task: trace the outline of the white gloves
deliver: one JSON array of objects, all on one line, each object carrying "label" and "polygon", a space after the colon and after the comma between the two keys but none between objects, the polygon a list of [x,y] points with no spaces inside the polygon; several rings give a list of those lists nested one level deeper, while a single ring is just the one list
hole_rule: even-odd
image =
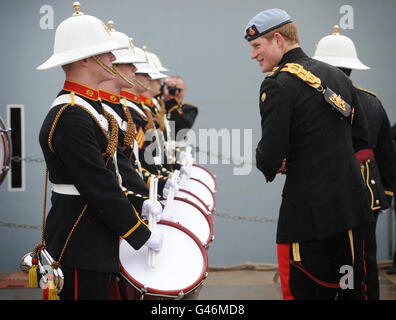
[{"label": "white gloves", "polygon": [[191,167],[183,166],[180,169],[180,173],[181,175],[185,175],[187,178],[188,180],[191,176],[191,172],[192,173]]},{"label": "white gloves", "polygon": [[142,210],[142,214],[141,214],[143,218],[148,219],[149,217],[150,212],[152,212],[157,222],[160,220],[161,220],[162,208],[161,204],[157,201],[154,201],[154,203],[149,199],[148,199],[143,202]]},{"label": "white gloves", "polygon": [[180,162],[183,164],[187,164],[192,161],[192,157],[191,154],[184,151],[181,151],[178,157]]},{"label": "white gloves", "polygon": [[145,244],[148,248],[150,248],[155,251],[159,251],[162,249],[163,243],[163,233],[158,230],[152,230],[151,233],[150,237]]},{"label": "white gloves", "polygon": [[176,194],[179,189],[179,185],[169,177],[166,182],[162,193],[164,198],[168,199],[169,189],[171,187],[173,187],[174,191],[174,194]]},{"label": "white gloves", "polygon": [[166,210],[164,209],[161,216],[161,220],[166,220],[172,222],[176,222],[175,218]]}]

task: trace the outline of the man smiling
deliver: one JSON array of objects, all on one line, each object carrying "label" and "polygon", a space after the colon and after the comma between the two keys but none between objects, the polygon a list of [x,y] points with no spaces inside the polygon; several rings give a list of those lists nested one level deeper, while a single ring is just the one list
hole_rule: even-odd
[{"label": "man smiling", "polygon": [[[297,28],[288,14],[282,9],[270,9],[261,12],[251,19],[245,29],[245,36],[251,47],[251,58],[257,61],[263,73],[270,72],[262,83],[260,90],[260,108],[262,136],[256,150],[257,166],[268,182],[273,181],[277,173],[287,173],[283,191],[277,233],[279,271],[284,299],[364,299],[362,279],[364,272],[362,230],[362,225],[372,220],[358,164],[355,158],[355,152],[367,146],[366,121],[358,106],[355,91],[349,79],[338,69],[310,58],[300,48]],[[340,285],[343,266],[353,266],[353,279],[347,287]],[[354,129],[352,134],[352,121]]]}]

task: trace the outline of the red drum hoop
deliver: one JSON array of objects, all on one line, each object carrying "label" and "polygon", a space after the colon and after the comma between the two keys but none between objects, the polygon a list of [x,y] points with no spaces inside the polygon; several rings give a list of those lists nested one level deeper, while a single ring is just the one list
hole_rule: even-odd
[{"label": "red drum hoop", "polygon": [[203,166],[198,164],[191,165],[197,169],[200,169],[204,171],[211,179],[213,184],[213,186],[209,184],[209,182],[202,181],[205,180],[194,173],[194,169],[191,177],[199,180],[208,186],[208,187],[212,192],[216,192],[217,190],[217,180],[214,174],[209,170]]},{"label": "red drum hoop", "polygon": [[[184,185],[178,190],[187,193],[193,196],[201,202],[207,210],[208,212],[213,213],[215,209],[216,205],[216,199],[214,194],[207,185],[206,185],[197,179],[190,179],[186,181],[187,185]],[[205,199],[204,199],[202,194],[197,194],[199,190],[194,190],[195,187],[201,188],[204,193],[210,197],[212,203],[206,203]],[[192,184],[192,189],[190,184],[188,183]]]}]

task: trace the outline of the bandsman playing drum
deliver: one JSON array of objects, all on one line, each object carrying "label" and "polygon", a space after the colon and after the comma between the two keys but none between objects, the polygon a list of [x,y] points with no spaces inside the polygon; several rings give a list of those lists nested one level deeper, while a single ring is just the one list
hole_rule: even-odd
[{"label": "bandsman playing drum", "polygon": [[[118,162],[122,163],[122,154],[117,154],[117,122],[111,115],[103,111],[99,98],[98,89],[101,82],[114,79],[115,75],[111,65],[115,58],[111,51],[127,48],[113,40],[103,22],[92,16],[81,13],[77,2],[75,14],[58,25],[55,36],[54,54],[44,63],[37,68],[41,70],[62,66],[66,76],[65,84],[48,113],[41,128],[39,140],[49,172],[49,179],[53,184],[52,205],[45,224],[45,244],[48,251],[61,265],[65,278],[64,288],[60,293],[60,299],[108,299],[110,284],[114,274],[119,273],[119,238],[125,239],[136,251],[144,245],[158,251],[162,245],[162,234],[155,230],[151,232],[140,216],[139,202],[135,196],[126,196],[128,189],[128,179],[121,180],[123,175],[128,176],[127,172],[119,172]],[[124,165],[123,170],[129,170]]]}]

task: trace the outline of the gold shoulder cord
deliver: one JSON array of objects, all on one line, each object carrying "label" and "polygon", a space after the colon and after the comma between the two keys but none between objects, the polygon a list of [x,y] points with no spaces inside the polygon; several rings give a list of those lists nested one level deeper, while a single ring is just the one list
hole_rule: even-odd
[{"label": "gold shoulder cord", "polygon": [[[104,114],[109,123],[110,136],[107,135],[107,133],[101,126],[97,120],[87,109],[80,105],[74,104],[74,98],[72,94],[72,103],[64,105],[58,112],[51,127],[48,140],[48,144],[51,151],[55,153],[52,143],[52,140],[55,129],[64,110],[70,106],[76,106],[81,108],[89,114],[95,121],[100,127],[102,131],[106,137],[109,141],[106,150],[102,155],[103,157],[107,157],[106,162],[107,167],[109,160],[113,157],[117,147],[118,141],[118,124],[116,120],[113,116],[106,112]],[[46,210],[47,198],[48,176],[48,168],[46,167],[45,175],[45,179],[43,213],[42,230],[41,239],[41,243],[36,246],[33,253],[36,257],[40,250],[46,247],[44,236],[45,222]],[[63,256],[72,234],[80,221],[87,208],[87,204],[85,204],[79,216],[73,226],[66,240],[59,257],[58,261],[54,261],[51,265],[52,268],[57,269],[60,265]]]},{"label": "gold shoulder cord", "polygon": [[146,115],[147,119],[147,123],[144,129],[146,131],[155,128],[155,126],[151,111],[146,108],[145,108],[143,103],[141,103],[143,110]]},{"label": "gold shoulder cord", "polygon": [[133,149],[136,133],[136,127],[127,106],[126,105],[125,99],[123,99],[122,104],[124,114],[127,119],[127,130],[124,139],[122,149],[125,151],[129,146]]}]

